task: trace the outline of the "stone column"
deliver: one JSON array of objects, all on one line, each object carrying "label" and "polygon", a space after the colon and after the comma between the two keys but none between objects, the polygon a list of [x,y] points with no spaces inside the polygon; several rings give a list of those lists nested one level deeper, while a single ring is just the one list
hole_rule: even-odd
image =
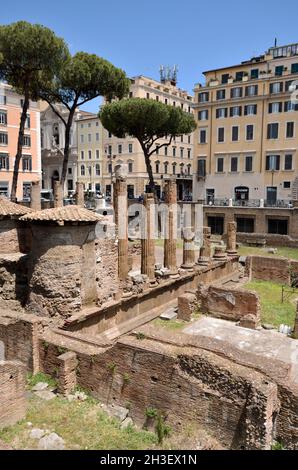
[{"label": "stone column", "polygon": [[149,193],[146,194],[144,199],[145,213],[145,219],[142,224],[141,254],[141,273],[148,276],[150,283],[155,283],[155,250],[154,239],[155,207],[155,203],[154,194]]},{"label": "stone column", "polygon": [[168,214],[166,224],[167,224],[165,237],[164,244],[164,266],[169,269],[172,276],[178,274],[176,257],[177,229],[177,188],[175,180],[169,180],[165,186],[165,201],[168,206]]},{"label": "stone column", "polygon": [[116,232],[118,239],[118,275],[120,280],[122,281],[126,280],[129,271],[128,266],[128,221],[127,198],[127,182],[123,179],[117,178],[114,184],[113,192],[114,214],[114,220],[116,227]]},{"label": "stone column", "polygon": [[63,207],[63,190],[60,181],[54,181],[54,206],[55,208],[59,207]]},{"label": "stone column", "polygon": [[80,182],[76,182],[76,186],[75,201],[76,205],[83,206],[84,208],[84,184]]},{"label": "stone column", "polygon": [[194,234],[191,227],[186,227],[183,231],[183,261],[182,268],[192,270],[194,266],[195,262],[194,240]]},{"label": "stone column", "polygon": [[210,261],[211,257],[211,228],[209,227],[203,227],[203,244],[201,248],[200,249],[200,256],[198,262],[201,265],[208,265]]},{"label": "stone column", "polygon": [[237,255],[236,240],[237,227],[236,222],[230,222],[228,223],[227,232],[227,253],[229,256],[233,256]]},{"label": "stone column", "polygon": [[215,246],[213,259],[218,261],[222,261],[227,259],[227,257],[224,246]]},{"label": "stone column", "polygon": [[41,210],[41,190],[40,181],[33,181],[31,185],[31,189],[30,206],[34,211],[38,211]]}]

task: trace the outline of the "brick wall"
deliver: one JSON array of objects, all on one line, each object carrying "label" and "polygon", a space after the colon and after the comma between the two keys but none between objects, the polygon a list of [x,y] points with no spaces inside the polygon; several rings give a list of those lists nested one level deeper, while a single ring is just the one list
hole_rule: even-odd
[{"label": "brick wall", "polygon": [[27,268],[28,259],[27,255],[23,255],[19,253],[13,253],[9,254],[0,254],[0,299],[7,301],[17,301],[21,304],[25,303],[28,293],[28,266]]},{"label": "brick wall", "polygon": [[[290,285],[290,268],[292,262],[285,258],[279,258],[256,256],[248,256],[247,261],[246,270],[249,277],[251,279],[270,281],[276,282],[282,284]],[[295,268],[296,264],[294,261],[293,265]]]},{"label": "brick wall", "polygon": [[0,414],[0,429],[14,424],[24,418],[26,413],[26,409],[25,384],[26,386],[25,377],[25,370],[24,366],[16,362],[0,362],[0,395],[1,399]]},{"label": "brick wall", "polygon": [[259,298],[256,293],[242,289],[235,289],[223,287],[210,286],[206,288],[203,285],[199,290],[200,312],[220,318],[234,321],[238,321],[248,315],[253,315],[259,322],[260,318],[260,307]]}]

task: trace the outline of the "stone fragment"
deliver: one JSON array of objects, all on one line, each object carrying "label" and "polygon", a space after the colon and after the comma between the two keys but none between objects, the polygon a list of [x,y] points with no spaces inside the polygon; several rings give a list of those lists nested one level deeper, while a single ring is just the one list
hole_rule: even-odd
[{"label": "stone fragment", "polygon": [[129,417],[127,417],[121,424],[121,429],[125,429],[129,427],[132,427],[134,425],[133,420]]},{"label": "stone fragment", "polygon": [[38,449],[43,450],[64,450],[65,446],[64,440],[59,436],[55,433],[51,433],[51,434],[45,436],[41,438],[38,444]]},{"label": "stone fragment", "polygon": [[168,309],[160,315],[160,319],[168,321],[171,320],[176,320],[177,318],[177,312],[175,308],[170,308]]},{"label": "stone fragment", "polygon": [[273,330],[276,328],[272,325],[270,324],[262,324],[263,329],[268,330]]},{"label": "stone fragment", "polygon": [[129,411],[127,408],[122,407],[118,405],[107,405],[103,404],[101,407],[110,417],[115,418],[119,420],[122,422],[127,418]]},{"label": "stone fragment", "polygon": [[42,391],[47,389],[48,387],[48,383],[44,382],[40,382],[36,384],[32,389],[32,391]]},{"label": "stone fragment", "polygon": [[54,393],[48,390],[44,390],[40,391],[34,392],[35,395],[44,400],[49,401],[55,398],[57,396]]},{"label": "stone fragment", "polygon": [[44,435],[45,437],[46,432],[45,430],[37,428],[33,428],[30,432],[29,436],[30,436],[31,439],[41,439]]}]

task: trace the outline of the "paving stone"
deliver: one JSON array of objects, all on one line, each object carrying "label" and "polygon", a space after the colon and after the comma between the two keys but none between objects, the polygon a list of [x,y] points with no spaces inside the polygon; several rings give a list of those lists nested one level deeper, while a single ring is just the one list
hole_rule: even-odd
[{"label": "paving stone", "polygon": [[57,396],[54,393],[48,390],[42,390],[44,391],[40,391],[34,392],[35,395],[44,400],[48,401],[53,399]]},{"label": "paving stone", "polygon": [[36,384],[32,389],[34,391],[42,391],[48,389],[48,383],[44,382],[40,382]]},{"label": "paving stone", "polygon": [[170,308],[161,314],[160,317],[163,320],[167,320],[165,321],[173,320],[177,319],[177,312],[175,308]]},{"label": "paving stone", "polygon": [[51,433],[51,434],[45,436],[41,438],[38,444],[38,449],[43,450],[64,450],[65,446],[64,440],[59,436],[55,433]]}]

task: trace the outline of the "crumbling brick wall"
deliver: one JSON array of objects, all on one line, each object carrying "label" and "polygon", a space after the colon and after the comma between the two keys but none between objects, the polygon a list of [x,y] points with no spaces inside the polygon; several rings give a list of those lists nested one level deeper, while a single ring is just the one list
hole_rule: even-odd
[{"label": "crumbling brick wall", "polygon": [[0,362],[0,417],[0,429],[14,424],[24,418],[26,413],[26,404],[25,387],[26,383],[25,378],[25,370],[24,366],[16,362],[8,362]]},{"label": "crumbling brick wall", "polygon": [[100,303],[104,302],[110,298],[119,290],[118,267],[118,252],[117,245],[114,239],[98,239],[95,244],[96,252],[96,277],[98,288],[98,298]]},{"label": "crumbling brick wall", "polygon": [[22,306],[25,302],[28,294],[28,257],[19,253],[13,253],[9,254],[0,254],[0,299],[7,301],[18,301]]},{"label": "crumbling brick wall", "polygon": [[291,279],[290,270],[291,272],[291,261],[285,258],[270,257],[256,256],[248,256],[247,261],[246,270],[249,277],[251,279],[270,281],[276,282],[281,284],[290,285]]},{"label": "crumbling brick wall", "polygon": [[233,288],[212,286],[206,287],[202,284],[198,290],[198,296],[200,307],[200,311],[205,314],[233,321],[238,321],[248,315],[253,315],[258,320],[260,320],[260,303],[258,295],[254,292],[243,289],[237,289]]},{"label": "crumbling brick wall", "polygon": [[[141,341],[134,337],[126,337],[113,347],[100,354],[92,355],[77,352],[78,365],[77,370],[77,381],[79,385],[89,390],[93,395],[106,403],[113,402],[130,407],[130,414],[136,423],[140,425],[147,424],[146,409],[153,408],[164,413],[170,426],[178,433],[180,426],[193,421],[203,428],[221,442],[224,447],[236,449],[242,448],[253,449],[270,448],[272,437],[272,417],[277,407],[277,386],[269,380],[264,380],[264,376],[209,352],[196,348],[171,346],[145,339]],[[57,345],[41,342],[41,366],[45,372],[54,375],[59,371],[59,349]]]}]

